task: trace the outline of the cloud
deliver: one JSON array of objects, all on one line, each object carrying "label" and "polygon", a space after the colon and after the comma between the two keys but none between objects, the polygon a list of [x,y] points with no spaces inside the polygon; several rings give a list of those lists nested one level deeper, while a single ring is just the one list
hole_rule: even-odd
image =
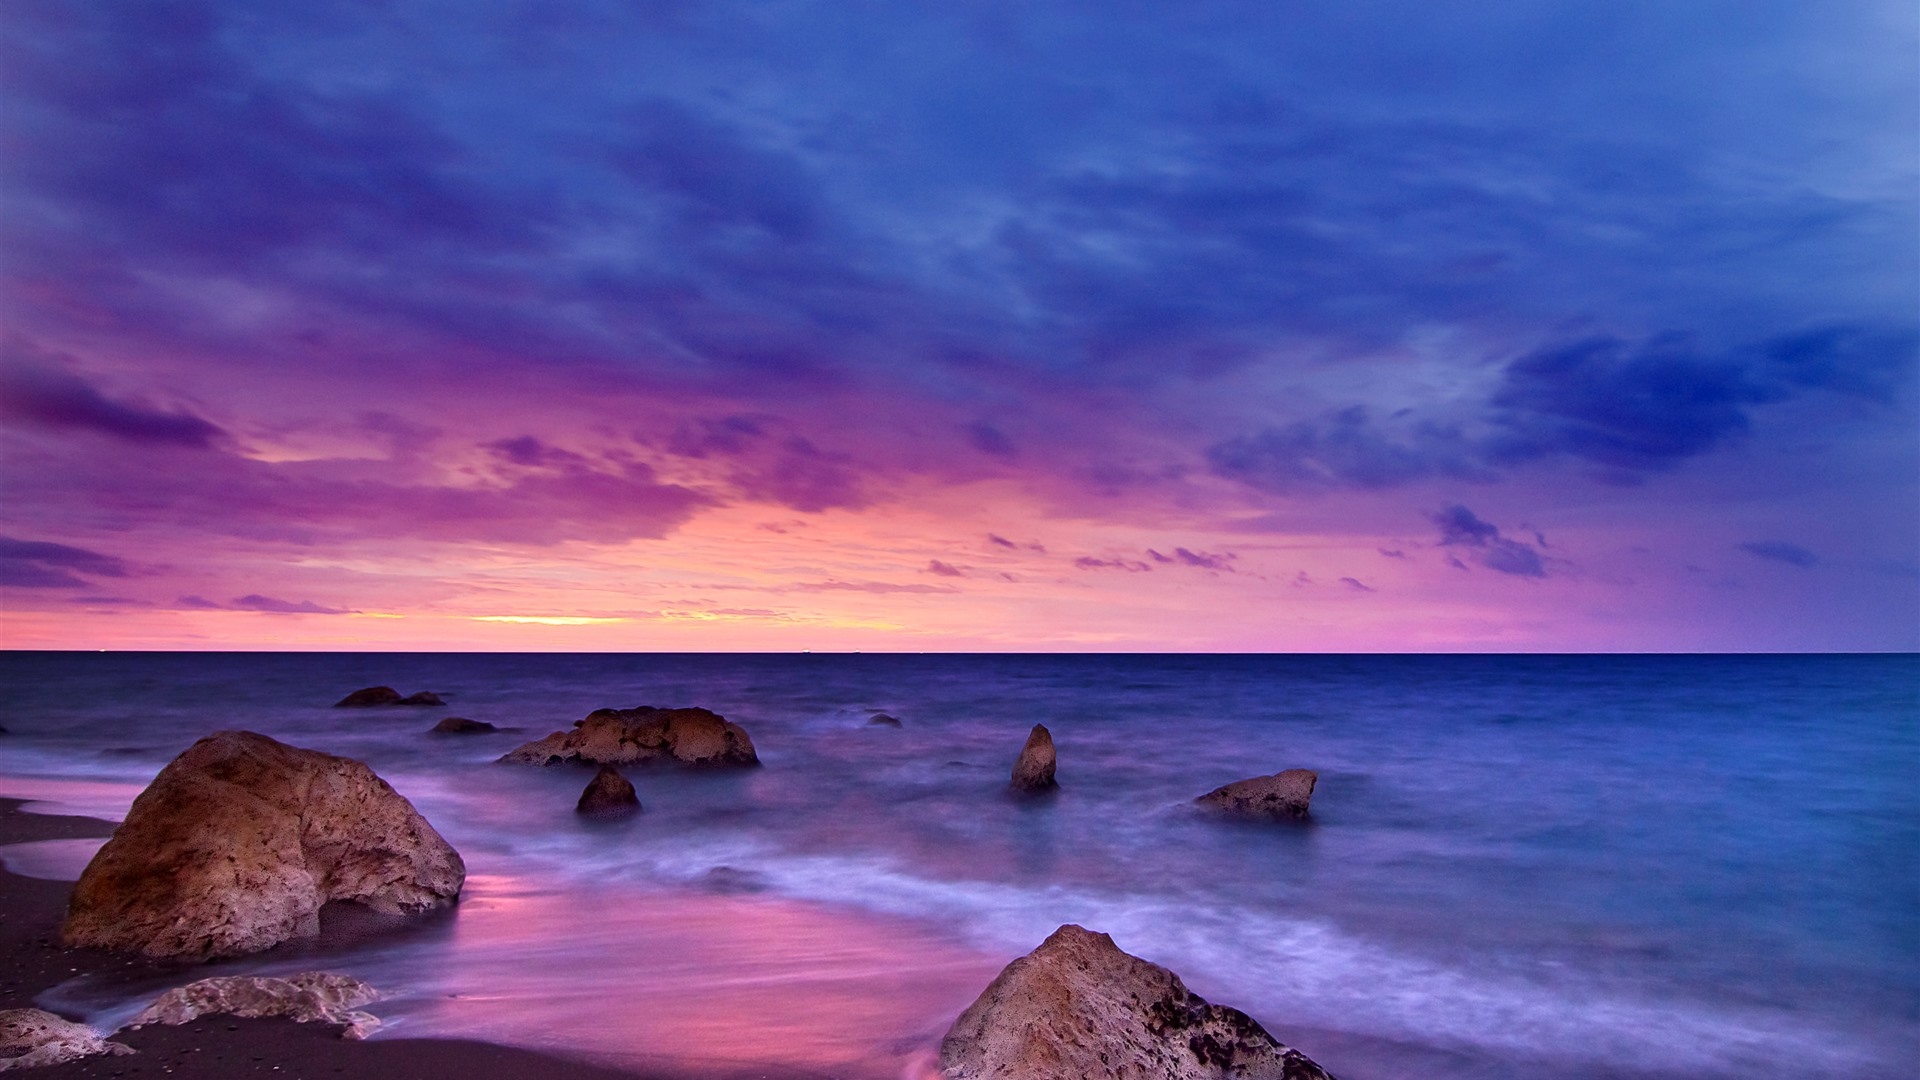
[{"label": "cloud", "polygon": [[966,575],[963,571],[951,565],[936,559],[930,560],[925,571],[939,576],[954,577],[965,577]]},{"label": "cloud", "polygon": [[84,549],[56,543],[0,537],[0,585],[24,588],[86,588],[90,584],[79,575],[116,578],[128,577],[127,565],[121,559]]},{"label": "cloud", "polygon": [[[72,374],[8,358],[0,361],[0,413],[12,422],[45,428],[90,431],[137,444],[208,450],[226,437],[222,428],[186,412],[165,412],[107,398],[89,382]],[[16,351],[17,345],[7,348],[9,353]]]},{"label": "cloud", "polygon": [[1084,570],[1117,569],[1132,573],[1151,571],[1152,567],[1143,562],[1118,558],[1112,559],[1102,559],[1089,556],[1082,556],[1075,559],[1073,565]]},{"label": "cloud", "polygon": [[1365,406],[1355,405],[1312,420],[1304,420],[1215,443],[1204,452],[1214,474],[1282,495],[1346,489],[1381,490],[1436,476],[1449,476],[1465,479],[1488,479],[1492,475],[1476,462],[1471,448],[1456,429],[1425,423],[1411,423],[1398,432],[1382,429]]},{"label": "cloud", "polygon": [[775,435],[784,423],[769,416],[738,415],[698,419],[677,428],[665,447],[670,454],[695,460],[726,459],[733,463],[726,477],[739,496],[750,500],[776,503],[798,511],[813,513],[835,508],[859,509],[871,503],[850,455],[825,451],[800,434]]},{"label": "cloud", "polygon": [[990,533],[986,535],[989,543],[997,547],[1008,549],[1017,549],[1019,545],[1010,540],[995,534]]},{"label": "cloud", "polygon": [[324,614],[331,615],[352,614],[351,610],[322,606],[310,600],[290,601],[257,594],[251,594],[231,600],[231,607],[238,610],[292,614]]},{"label": "cloud", "polygon": [[1803,568],[1811,568],[1820,561],[1815,553],[1802,546],[1782,541],[1756,541],[1737,544],[1738,549],[1760,558],[1784,563]]},{"label": "cloud", "polygon": [[1197,553],[1183,547],[1176,547],[1174,554],[1178,561],[1183,565],[1215,571],[1234,572],[1229,563],[1238,556],[1231,553],[1218,555],[1201,553]]},{"label": "cloud", "polygon": [[[1547,576],[1545,564],[1538,552],[1526,543],[1504,537],[1496,526],[1481,519],[1465,506],[1457,504],[1427,516],[1441,531],[1439,543],[1443,546],[1462,546],[1476,549],[1476,559],[1485,567],[1510,575],[1539,578]],[[1462,569],[1467,568],[1455,557],[1450,557],[1450,564]]]},{"label": "cloud", "polygon": [[1351,589],[1358,591],[1371,593],[1378,591],[1373,588],[1352,577],[1341,577],[1339,580]]},{"label": "cloud", "polygon": [[879,594],[916,594],[951,593],[961,591],[951,586],[938,586],[923,584],[900,584],[868,581],[852,582],[830,580],[823,582],[807,583],[781,587],[772,587],[766,591],[779,592],[793,591],[802,592],[848,591]]},{"label": "cloud", "polygon": [[583,464],[587,460],[582,455],[550,446],[530,434],[488,443],[482,446],[512,464],[528,467],[563,467]]},{"label": "cloud", "polygon": [[977,421],[965,426],[965,432],[971,445],[982,453],[1001,458],[1013,458],[1018,456],[1018,450],[1008,437],[993,425],[985,421]]}]

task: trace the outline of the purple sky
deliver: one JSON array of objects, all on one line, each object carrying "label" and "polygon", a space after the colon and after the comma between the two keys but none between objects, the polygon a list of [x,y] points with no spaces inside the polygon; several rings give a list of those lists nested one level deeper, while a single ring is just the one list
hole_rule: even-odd
[{"label": "purple sky", "polygon": [[1820,650],[1920,649],[1920,17],[1910,2],[1315,4],[90,3],[16,0],[0,10],[0,316],[0,623],[7,647]]}]

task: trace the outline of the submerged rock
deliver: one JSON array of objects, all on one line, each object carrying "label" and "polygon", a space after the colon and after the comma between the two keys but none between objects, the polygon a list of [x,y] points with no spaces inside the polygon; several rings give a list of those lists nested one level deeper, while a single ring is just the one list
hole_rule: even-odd
[{"label": "submerged rock", "polygon": [[1265,818],[1304,820],[1310,818],[1309,805],[1317,780],[1317,772],[1305,769],[1289,769],[1273,775],[1247,779],[1225,785],[1197,798],[1196,802],[1240,815]]},{"label": "submerged rock", "polygon": [[250,731],[222,731],[200,740],[166,766],[133,804],[125,820],[90,862],[73,889],[62,934],[69,945],[138,952],[153,957],[210,958],[257,952],[289,939],[318,934],[320,907],[331,901],[353,901],[386,914],[418,913],[454,903],[466,871],[460,857],[407,800],[359,761],[289,746]]},{"label": "submerged rock", "polygon": [[108,1041],[101,1033],[86,1025],[67,1021],[52,1013],[32,1008],[0,1010],[0,1071],[54,1065],[102,1054],[127,1055],[136,1051],[122,1043]]},{"label": "submerged rock", "polygon": [[182,1025],[204,1015],[231,1015],[245,1018],[284,1017],[299,1022],[318,1022],[342,1026],[342,1038],[363,1039],[382,1023],[378,1018],[355,1009],[381,996],[369,984],[349,976],[322,972],[306,972],[287,977],[239,976],[209,978],[167,991],[127,1024],[133,1029],[151,1024]]},{"label": "submerged rock", "polygon": [[1011,962],[951,1027],[940,1046],[940,1066],[946,1080],[1134,1080],[1333,1080],[1319,1065],[1275,1039],[1244,1012],[1209,1003],[1188,990],[1174,972],[1121,951],[1107,935],[1069,924],[1059,928],[1036,950]]},{"label": "submerged rock", "polygon": [[576,806],[577,813],[601,817],[623,816],[638,812],[643,809],[633,784],[611,765],[603,765],[583,791]]},{"label": "submerged rock", "polygon": [[498,760],[505,762],[551,765],[571,761],[605,764],[630,764],[665,759],[696,766],[755,766],[760,764],[750,738],[743,728],[704,708],[663,709],[643,706],[625,710],[601,709],[576,722],[574,730],[555,733],[512,750]]},{"label": "submerged rock", "polygon": [[387,686],[376,686],[358,690],[348,695],[335,704],[335,708],[359,708],[399,704],[403,699],[397,691]]},{"label": "submerged rock", "polygon": [[1010,785],[1017,791],[1038,792],[1052,790],[1058,787],[1055,777],[1056,752],[1049,730],[1043,725],[1035,724],[1013,768]]},{"label": "submerged rock", "polygon": [[445,702],[439,694],[429,691],[420,691],[399,700],[393,703],[402,706],[428,706],[435,707],[444,706]]},{"label": "submerged rock", "polygon": [[867,722],[871,726],[882,726],[894,728],[899,728],[903,727],[902,721],[895,717],[885,713],[874,713]]},{"label": "submerged rock", "polygon": [[460,717],[448,717],[441,720],[431,729],[431,733],[442,734],[473,734],[494,732],[498,730],[493,724]]}]

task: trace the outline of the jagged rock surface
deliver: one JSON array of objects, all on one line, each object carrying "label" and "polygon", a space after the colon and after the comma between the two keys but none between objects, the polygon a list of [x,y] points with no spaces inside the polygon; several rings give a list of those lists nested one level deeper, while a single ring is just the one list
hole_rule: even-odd
[{"label": "jagged rock surface", "polygon": [[1303,820],[1310,818],[1310,801],[1317,782],[1317,772],[1305,769],[1289,769],[1273,775],[1247,779],[1225,785],[1197,798],[1196,802],[1240,815],[1264,818]]},{"label": "jagged rock surface", "polygon": [[259,976],[235,976],[210,978],[167,991],[127,1024],[131,1029],[153,1024],[180,1025],[206,1015],[231,1015],[248,1018],[283,1017],[299,1022],[318,1022],[342,1026],[342,1038],[363,1039],[381,1024],[380,1019],[357,1009],[381,996],[372,986],[349,976],[323,972],[306,972],[283,978]]},{"label": "jagged rock surface", "polygon": [[1035,724],[1012,770],[1010,786],[1018,792],[1040,792],[1052,790],[1059,787],[1055,778],[1056,752],[1049,730],[1043,725]]},{"label": "jagged rock surface", "polygon": [[575,810],[580,814],[599,817],[616,817],[639,812],[642,808],[633,784],[611,765],[603,765],[581,794]]},{"label": "jagged rock surface", "polygon": [[760,764],[750,738],[743,728],[704,708],[663,709],[643,706],[625,710],[599,709],[576,723],[572,731],[557,732],[512,750],[498,760],[505,762],[551,765],[571,761],[605,764],[632,764],[664,759],[697,766],[754,766]]},{"label": "jagged rock surface", "polygon": [[1121,951],[1108,936],[1070,924],[1060,927],[1038,949],[1011,962],[954,1024],[943,1040],[939,1057],[943,1076],[952,1080],[1333,1080],[1316,1063],[1276,1040],[1244,1012],[1209,1003],[1188,990],[1174,972]]},{"label": "jagged rock surface", "polygon": [[67,944],[142,953],[154,957],[209,958],[257,952],[289,939],[318,933],[320,907],[331,901],[353,901],[387,914],[417,913],[455,902],[466,872],[461,858],[416,810],[362,762],[286,745],[254,732],[222,731],[200,740],[167,766],[134,802],[125,821],[94,857],[74,887],[62,932]]},{"label": "jagged rock surface", "polygon": [[27,1008],[0,1011],[0,1071],[54,1065],[102,1054],[125,1055],[135,1053],[131,1047],[111,1041],[87,1025],[67,1021],[55,1014],[38,1009]]}]

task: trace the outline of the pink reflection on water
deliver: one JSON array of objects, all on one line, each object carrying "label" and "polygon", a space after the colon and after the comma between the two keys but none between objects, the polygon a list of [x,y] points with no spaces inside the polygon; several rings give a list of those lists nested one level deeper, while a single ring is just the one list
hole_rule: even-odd
[{"label": "pink reflection on water", "polygon": [[558,892],[504,875],[472,876],[449,938],[418,948],[403,945],[382,955],[381,961],[430,965],[427,971],[393,970],[385,985],[418,987],[422,994],[378,1005],[391,1035],[483,1038],[686,1075],[893,1077],[926,1074],[942,1033],[1006,962],[966,947],[929,924],[779,899],[597,887]]}]

